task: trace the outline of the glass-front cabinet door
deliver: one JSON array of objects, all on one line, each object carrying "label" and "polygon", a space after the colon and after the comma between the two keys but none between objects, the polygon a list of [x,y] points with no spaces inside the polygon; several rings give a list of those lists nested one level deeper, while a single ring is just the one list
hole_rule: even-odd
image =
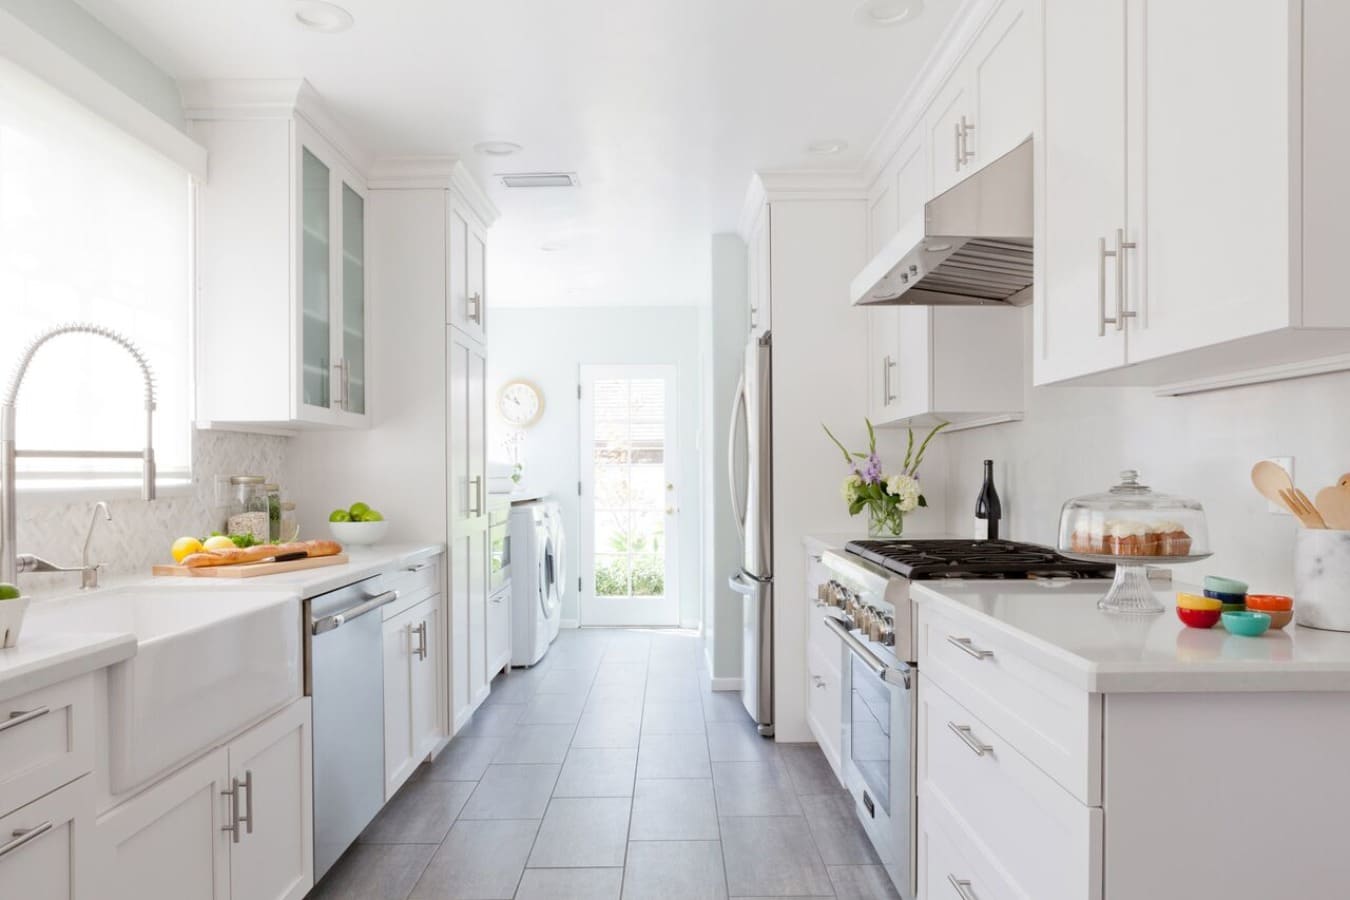
[{"label": "glass-front cabinet door", "polygon": [[341,410],[354,415],[364,415],[366,411],[367,383],[365,267],[364,243],[364,197],[345,181],[342,185],[342,257],[341,308],[342,332],[339,371],[342,382],[339,393]]},{"label": "glass-front cabinet door", "polygon": [[301,306],[301,406],[326,410],[332,408],[332,333],[331,264],[332,242],[331,169],[309,149],[303,148],[301,164],[301,269],[300,278]]}]

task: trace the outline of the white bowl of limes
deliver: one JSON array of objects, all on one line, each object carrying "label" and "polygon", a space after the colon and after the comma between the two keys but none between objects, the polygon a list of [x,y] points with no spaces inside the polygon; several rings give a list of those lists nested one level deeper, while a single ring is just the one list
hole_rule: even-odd
[{"label": "white bowl of limes", "polygon": [[17,645],[26,611],[29,605],[29,597],[20,593],[16,586],[0,582],[0,648],[11,648]]},{"label": "white bowl of limes", "polygon": [[359,502],[346,509],[336,509],[329,515],[329,528],[335,540],[345,545],[372,545],[381,540],[387,532],[389,524],[380,513],[364,503]]}]

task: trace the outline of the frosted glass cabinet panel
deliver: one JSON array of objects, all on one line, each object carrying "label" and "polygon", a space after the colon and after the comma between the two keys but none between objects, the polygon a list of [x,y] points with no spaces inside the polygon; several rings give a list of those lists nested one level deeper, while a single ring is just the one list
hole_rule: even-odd
[{"label": "frosted glass cabinet panel", "polygon": [[364,198],[345,182],[342,186],[342,319],[343,323],[341,376],[344,380],[341,390],[342,407],[345,412],[361,415],[366,412],[366,359],[365,270],[364,234],[365,218]]},{"label": "frosted glass cabinet panel", "polygon": [[302,151],[302,314],[303,318],[302,341],[303,375],[302,399],[304,405],[326,409],[330,407],[331,355],[330,276],[331,256],[330,169],[307,148]]}]

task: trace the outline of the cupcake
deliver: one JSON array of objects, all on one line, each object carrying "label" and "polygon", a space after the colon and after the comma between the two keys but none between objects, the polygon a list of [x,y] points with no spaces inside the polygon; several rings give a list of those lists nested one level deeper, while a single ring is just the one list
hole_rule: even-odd
[{"label": "cupcake", "polygon": [[1148,536],[1152,549],[1149,555],[1176,557],[1189,555],[1191,546],[1191,537],[1180,523],[1172,521],[1159,521],[1148,525]]},{"label": "cupcake", "polygon": [[1103,535],[1100,524],[1087,528],[1081,528],[1073,532],[1070,539],[1070,548],[1073,552],[1099,555],[1105,552],[1103,544]]},{"label": "cupcake", "polygon": [[1150,555],[1148,545],[1148,527],[1141,522],[1126,520],[1108,520],[1105,524],[1103,531],[1104,552],[1109,555],[1126,556],[1141,556]]}]

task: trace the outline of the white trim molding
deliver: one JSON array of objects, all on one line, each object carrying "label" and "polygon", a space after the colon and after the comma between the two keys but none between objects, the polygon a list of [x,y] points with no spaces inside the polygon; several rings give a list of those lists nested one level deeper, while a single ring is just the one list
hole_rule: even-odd
[{"label": "white trim molding", "polygon": [[367,179],[369,189],[445,189],[454,191],[469,207],[484,227],[490,228],[500,216],[500,212],[481,185],[458,157],[454,156],[379,157],[372,163]]},{"label": "white trim molding", "polygon": [[866,201],[868,183],[858,170],[792,170],[758,171],[752,174],[737,224],[737,233],[749,243],[751,231],[765,203],[793,201],[844,200]]},{"label": "white trim molding", "polygon": [[1280,381],[1350,370],[1350,355],[1339,355],[1330,357],[1279,364],[1245,371],[1161,385],[1153,390],[1156,396],[1182,396],[1235,387]]}]

